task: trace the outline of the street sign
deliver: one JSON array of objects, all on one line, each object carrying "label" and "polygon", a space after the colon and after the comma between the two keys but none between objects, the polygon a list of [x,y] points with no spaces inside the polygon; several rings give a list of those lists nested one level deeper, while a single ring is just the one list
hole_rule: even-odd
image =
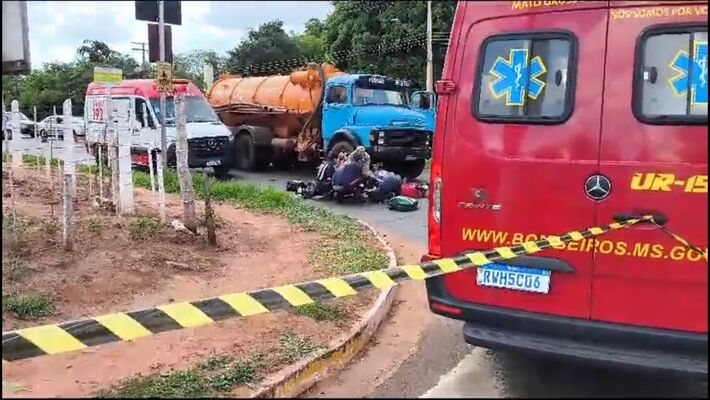
[{"label": "street sign", "polygon": [[173,90],[172,83],[172,63],[162,63],[160,62],[156,64],[157,68],[157,74],[156,81],[161,92],[170,92]]},{"label": "street sign", "polygon": [[122,80],[122,70],[116,68],[94,67],[94,73],[93,80],[95,83],[110,84],[119,84]]},{"label": "street sign", "polygon": [[[159,8],[158,1],[135,1],[135,16],[137,20],[140,20],[157,23],[159,18],[158,13]],[[164,24],[181,25],[181,2],[177,0],[166,0],[164,3]]]},{"label": "street sign", "polygon": [[[159,43],[159,28],[158,24],[148,24],[148,36],[149,58],[149,62],[160,62]],[[164,25],[165,53],[165,58],[163,61],[169,62],[173,61],[171,25]]]}]

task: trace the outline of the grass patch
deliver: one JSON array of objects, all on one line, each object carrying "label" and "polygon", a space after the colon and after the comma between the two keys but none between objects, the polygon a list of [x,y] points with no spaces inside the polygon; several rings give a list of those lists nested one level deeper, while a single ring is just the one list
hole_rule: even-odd
[{"label": "grass patch", "polygon": [[[23,164],[33,167],[42,166],[46,165],[46,158],[41,156],[23,154],[22,158]],[[51,158],[50,164],[52,168],[57,168],[63,166],[63,160],[59,158]]]},{"label": "grass patch", "polygon": [[27,262],[21,258],[14,257],[9,259],[5,265],[3,265],[7,268],[3,268],[7,271],[7,279],[14,281],[18,281],[25,277],[29,270],[27,266]]},{"label": "grass patch", "polygon": [[208,359],[204,362],[198,365],[198,368],[209,371],[218,370],[227,366],[233,361],[232,357],[216,355],[218,356],[213,356]]},{"label": "grass patch", "polygon": [[62,228],[57,220],[47,220],[42,223],[42,225],[41,229],[46,233],[50,235],[53,235],[57,233]]},{"label": "grass patch", "polygon": [[102,218],[91,216],[93,217],[88,217],[85,221],[87,229],[91,232],[96,234],[100,233],[104,230],[105,226],[105,222]]},{"label": "grass patch", "polygon": [[30,294],[14,294],[2,296],[2,305],[3,311],[8,311],[14,314],[19,318],[24,319],[34,319],[53,315],[55,311],[53,301],[48,295],[28,293]]},{"label": "grass patch", "polygon": [[129,235],[132,240],[139,240],[154,236],[160,231],[161,227],[160,220],[150,217],[141,216],[136,218],[131,221],[128,227],[129,231]]},{"label": "grass patch", "polygon": [[317,304],[313,303],[296,307],[294,311],[296,314],[310,318],[316,321],[336,321],[345,318],[345,313],[342,308],[335,305]]},{"label": "grass patch", "polygon": [[259,378],[259,370],[263,365],[263,356],[258,356],[249,360],[236,362],[227,367],[223,372],[213,376],[209,379],[209,385],[212,390],[217,393],[223,393],[231,391],[238,386],[249,383],[256,382]]},{"label": "grass patch", "polygon": [[284,332],[280,338],[280,352],[287,362],[292,363],[296,361],[301,360],[309,356],[323,351],[326,348],[315,344],[307,337],[303,335],[298,335],[291,332]]},{"label": "grass patch", "polygon": [[380,252],[373,252],[371,248],[364,243],[357,241],[332,240],[326,242],[314,251],[310,256],[310,261],[323,269],[329,274],[334,275],[352,274],[387,267],[388,257]]},{"label": "grass patch", "polygon": [[177,371],[172,371],[166,374],[155,374],[147,376],[140,376],[127,379],[108,389],[97,392],[97,397],[124,398],[197,398],[223,396],[227,395],[237,387],[244,384],[254,383],[260,380],[260,371],[264,365],[264,357],[260,355],[244,361],[236,361],[224,356],[214,356],[193,368]]}]

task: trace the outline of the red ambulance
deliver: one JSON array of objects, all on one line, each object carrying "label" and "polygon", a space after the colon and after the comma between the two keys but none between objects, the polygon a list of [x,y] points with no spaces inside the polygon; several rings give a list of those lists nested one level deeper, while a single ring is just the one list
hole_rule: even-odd
[{"label": "red ambulance", "polygon": [[708,311],[708,171],[707,66],[708,44],[707,1],[501,1],[458,3],[442,78],[437,84],[439,100],[432,158],[427,260],[460,255],[466,251],[513,245],[551,235],[603,225],[637,215],[654,214],[666,227],[701,248],[705,254],[691,250],[651,224],[638,225],[507,262],[453,273],[427,280],[429,306],[434,313],[465,321],[464,338],[468,343],[494,349],[517,351],[607,365],[703,375],[707,375]]}]

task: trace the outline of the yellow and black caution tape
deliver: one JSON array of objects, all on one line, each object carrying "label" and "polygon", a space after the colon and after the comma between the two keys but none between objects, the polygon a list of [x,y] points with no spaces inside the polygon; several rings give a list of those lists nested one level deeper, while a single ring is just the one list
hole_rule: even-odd
[{"label": "yellow and black caution tape", "polygon": [[[454,258],[447,258],[415,265],[407,265],[331,278],[209,298],[195,301],[175,303],[137,311],[115,313],[77,321],[34,327],[3,333],[2,338],[2,354],[3,362],[74,351],[111,342],[126,341],[163,332],[211,324],[231,317],[246,317],[278,310],[283,310],[323,300],[355,295],[369,288],[386,288],[407,280],[420,280],[512,259],[524,255],[536,253],[562,244],[594,237],[641,222],[654,222],[652,216],[643,216],[601,227],[594,227],[581,231],[572,231],[560,236],[552,236],[514,246],[500,247],[485,251],[478,251]],[[706,260],[708,254],[703,252]]]}]

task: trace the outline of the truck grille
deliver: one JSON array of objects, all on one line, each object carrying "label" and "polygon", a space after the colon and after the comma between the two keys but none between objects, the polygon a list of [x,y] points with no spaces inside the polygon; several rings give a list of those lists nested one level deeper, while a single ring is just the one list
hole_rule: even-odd
[{"label": "truck grille", "polygon": [[385,145],[392,146],[415,147],[425,147],[432,132],[416,130],[393,130],[391,131],[385,131]]},{"label": "truck grille", "polygon": [[220,137],[211,137],[188,139],[188,148],[191,155],[195,157],[207,157],[220,155],[227,149],[229,141],[229,137],[224,136]]}]

